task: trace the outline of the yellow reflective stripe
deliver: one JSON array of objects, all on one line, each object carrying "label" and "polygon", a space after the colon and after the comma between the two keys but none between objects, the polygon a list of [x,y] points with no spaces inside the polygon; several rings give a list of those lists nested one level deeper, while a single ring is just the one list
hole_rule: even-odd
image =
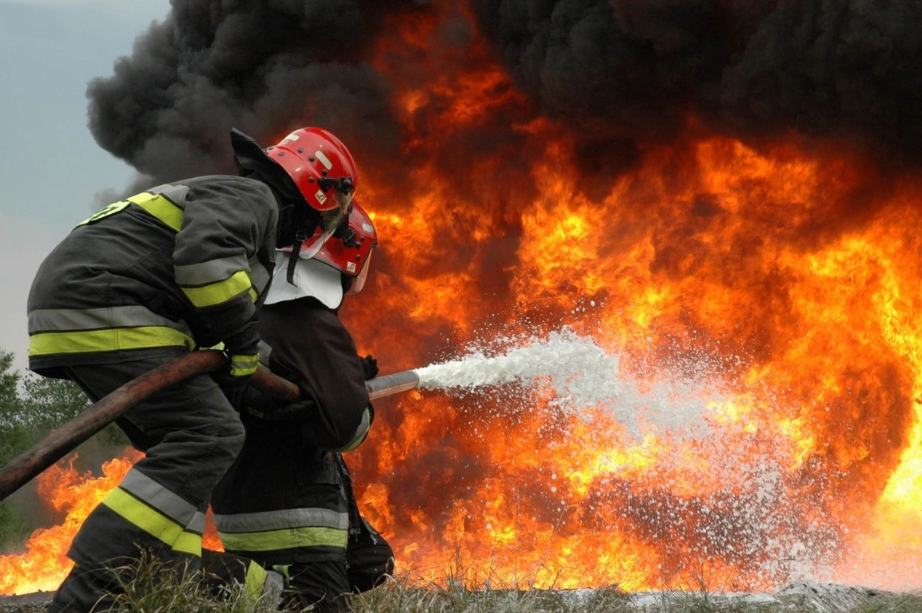
[{"label": "yellow reflective stripe", "polygon": [[240,271],[249,269],[249,263],[243,254],[214,259],[192,264],[174,265],[174,277],[178,285],[188,287],[202,286],[223,280]]},{"label": "yellow reflective stripe", "polygon": [[261,566],[255,562],[251,561],[248,565],[244,585],[249,599],[256,602],[262,595],[268,575],[267,571]]},{"label": "yellow reflective stripe", "polygon": [[177,232],[181,230],[184,211],[168,199],[162,195],[146,192],[128,198],[127,200],[141,207],[172,229]]},{"label": "yellow reflective stripe", "polygon": [[181,228],[184,211],[163,195],[145,192],[130,197],[125,200],[108,205],[77,225],[77,227],[94,222],[119,212],[131,204],[136,204],[178,233]]},{"label": "yellow reflective stripe", "polygon": [[348,534],[348,530],[320,527],[307,527],[268,532],[234,533],[218,532],[226,550],[237,551],[273,551],[301,547],[311,547],[324,546],[341,548],[346,549]]},{"label": "yellow reflective stripe", "polygon": [[191,288],[187,287],[182,288],[183,292],[196,307],[200,308],[212,306],[223,303],[245,291],[252,291],[252,285],[246,271],[239,271],[229,278],[219,282],[200,287]]},{"label": "yellow reflective stripe", "polygon": [[240,355],[236,354],[231,356],[231,363],[230,372],[232,376],[244,376],[252,374],[257,370],[259,363],[259,355]]},{"label": "yellow reflective stripe", "polygon": [[39,333],[32,335],[30,339],[29,355],[34,356],[112,351],[159,347],[182,346],[191,351],[195,346],[195,341],[189,336],[171,328],[158,326],[107,329],[101,330]]},{"label": "yellow reflective stripe", "polygon": [[75,228],[84,225],[91,223],[108,216],[116,213],[122,210],[131,204],[127,201],[120,201],[108,205],[101,209],[85,220],[79,223]]},{"label": "yellow reflective stripe", "polygon": [[202,535],[191,532],[184,531],[176,540],[172,548],[175,551],[190,554],[201,558],[202,544]]},{"label": "yellow reflective stripe", "polygon": [[183,534],[184,528],[168,517],[162,514],[130,495],[116,486],[101,503],[107,507],[127,521],[159,540],[172,547]]}]

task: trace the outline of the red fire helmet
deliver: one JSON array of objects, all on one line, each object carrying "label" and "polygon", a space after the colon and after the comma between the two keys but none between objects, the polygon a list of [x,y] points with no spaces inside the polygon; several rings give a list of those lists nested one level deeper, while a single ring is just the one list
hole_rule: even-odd
[{"label": "red fire helmet", "polygon": [[295,183],[305,199],[312,208],[322,212],[329,211],[338,207],[344,209],[349,203],[357,185],[357,175],[355,162],[351,154],[342,142],[333,134],[321,128],[313,127],[305,127],[293,131],[277,144],[266,149],[267,156],[285,169]]},{"label": "red fire helmet", "polygon": [[344,217],[348,216],[357,182],[357,171],[353,157],[343,143],[332,133],[317,127],[304,127],[291,132],[275,146],[268,147],[265,151],[266,156],[280,165],[292,179],[308,205],[322,214],[321,232],[316,238],[305,243],[316,251],[323,245],[342,223]]},{"label": "red fire helmet", "polygon": [[[314,259],[328,265],[354,279],[351,287],[347,295],[357,294],[363,289],[368,273],[372,251],[378,244],[376,231],[370,216],[354,199],[347,229],[342,237],[334,237],[322,244],[318,249],[314,247],[323,230],[319,227],[313,236],[301,244],[299,259]],[[291,253],[292,246],[281,248],[282,252]]]},{"label": "red fire helmet", "polygon": [[356,294],[362,290],[367,278],[372,251],[378,244],[376,231],[372,221],[365,210],[354,199],[352,203],[353,209],[349,217],[348,229],[342,239],[333,239],[326,242],[314,258],[331,266],[354,279],[351,287],[347,294]]}]

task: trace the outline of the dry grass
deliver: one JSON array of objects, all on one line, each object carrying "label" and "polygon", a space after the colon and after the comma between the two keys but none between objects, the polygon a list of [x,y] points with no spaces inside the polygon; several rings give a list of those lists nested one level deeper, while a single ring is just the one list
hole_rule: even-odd
[{"label": "dry grass", "polygon": [[[449,579],[445,585],[419,585],[408,577],[389,578],[380,588],[353,597],[352,602],[355,613],[922,613],[922,595],[873,593],[861,604],[848,609],[824,608],[803,599],[782,597],[759,601],[740,595],[699,592],[666,592],[651,594],[628,594],[616,588],[572,590],[498,589],[487,586],[482,589],[468,589],[463,582]],[[118,613],[158,613],[162,612],[203,613],[266,613],[275,609],[267,602],[251,602],[241,588],[231,588],[218,598],[203,588],[197,577],[144,560],[136,567],[120,569],[123,578],[118,601]],[[13,606],[5,605],[0,598],[0,610],[4,613],[40,613],[44,603],[34,601]]]}]

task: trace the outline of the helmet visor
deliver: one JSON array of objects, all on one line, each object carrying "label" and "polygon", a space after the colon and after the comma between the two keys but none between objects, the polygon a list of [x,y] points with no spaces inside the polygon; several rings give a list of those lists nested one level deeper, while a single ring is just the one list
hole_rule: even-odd
[{"label": "helmet visor", "polygon": [[352,193],[345,194],[337,189],[334,193],[337,206],[323,212],[319,224],[313,236],[302,242],[300,253],[300,257],[304,259],[314,258],[330,238],[348,228],[348,221],[351,210]]},{"label": "helmet visor", "polygon": [[360,272],[354,279],[350,289],[345,293],[348,295],[354,295],[362,291],[367,279],[368,272],[370,268],[370,261],[374,250],[368,252],[368,254]]}]

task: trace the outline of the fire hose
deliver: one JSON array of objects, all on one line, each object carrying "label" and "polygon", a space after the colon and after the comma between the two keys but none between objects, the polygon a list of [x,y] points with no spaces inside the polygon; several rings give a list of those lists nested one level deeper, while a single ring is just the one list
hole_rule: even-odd
[{"label": "fire hose", "polygon": [[[93,404],[28,450],[13,459],[0,470],[0,502],[134,406],[158,391],[198,375],[219,370],[226,365],[226,357],[220,351],[199,351],[185,355],[144,374],[127,383]],[[281,403],[290,403],[299,400],[300,392],[296,385],[260,367],[252,378],[251,385]],[[404,371],[367,381],[365,385],[371,399],[379,398],[415,388],[420,383],[415,371]]]}]

